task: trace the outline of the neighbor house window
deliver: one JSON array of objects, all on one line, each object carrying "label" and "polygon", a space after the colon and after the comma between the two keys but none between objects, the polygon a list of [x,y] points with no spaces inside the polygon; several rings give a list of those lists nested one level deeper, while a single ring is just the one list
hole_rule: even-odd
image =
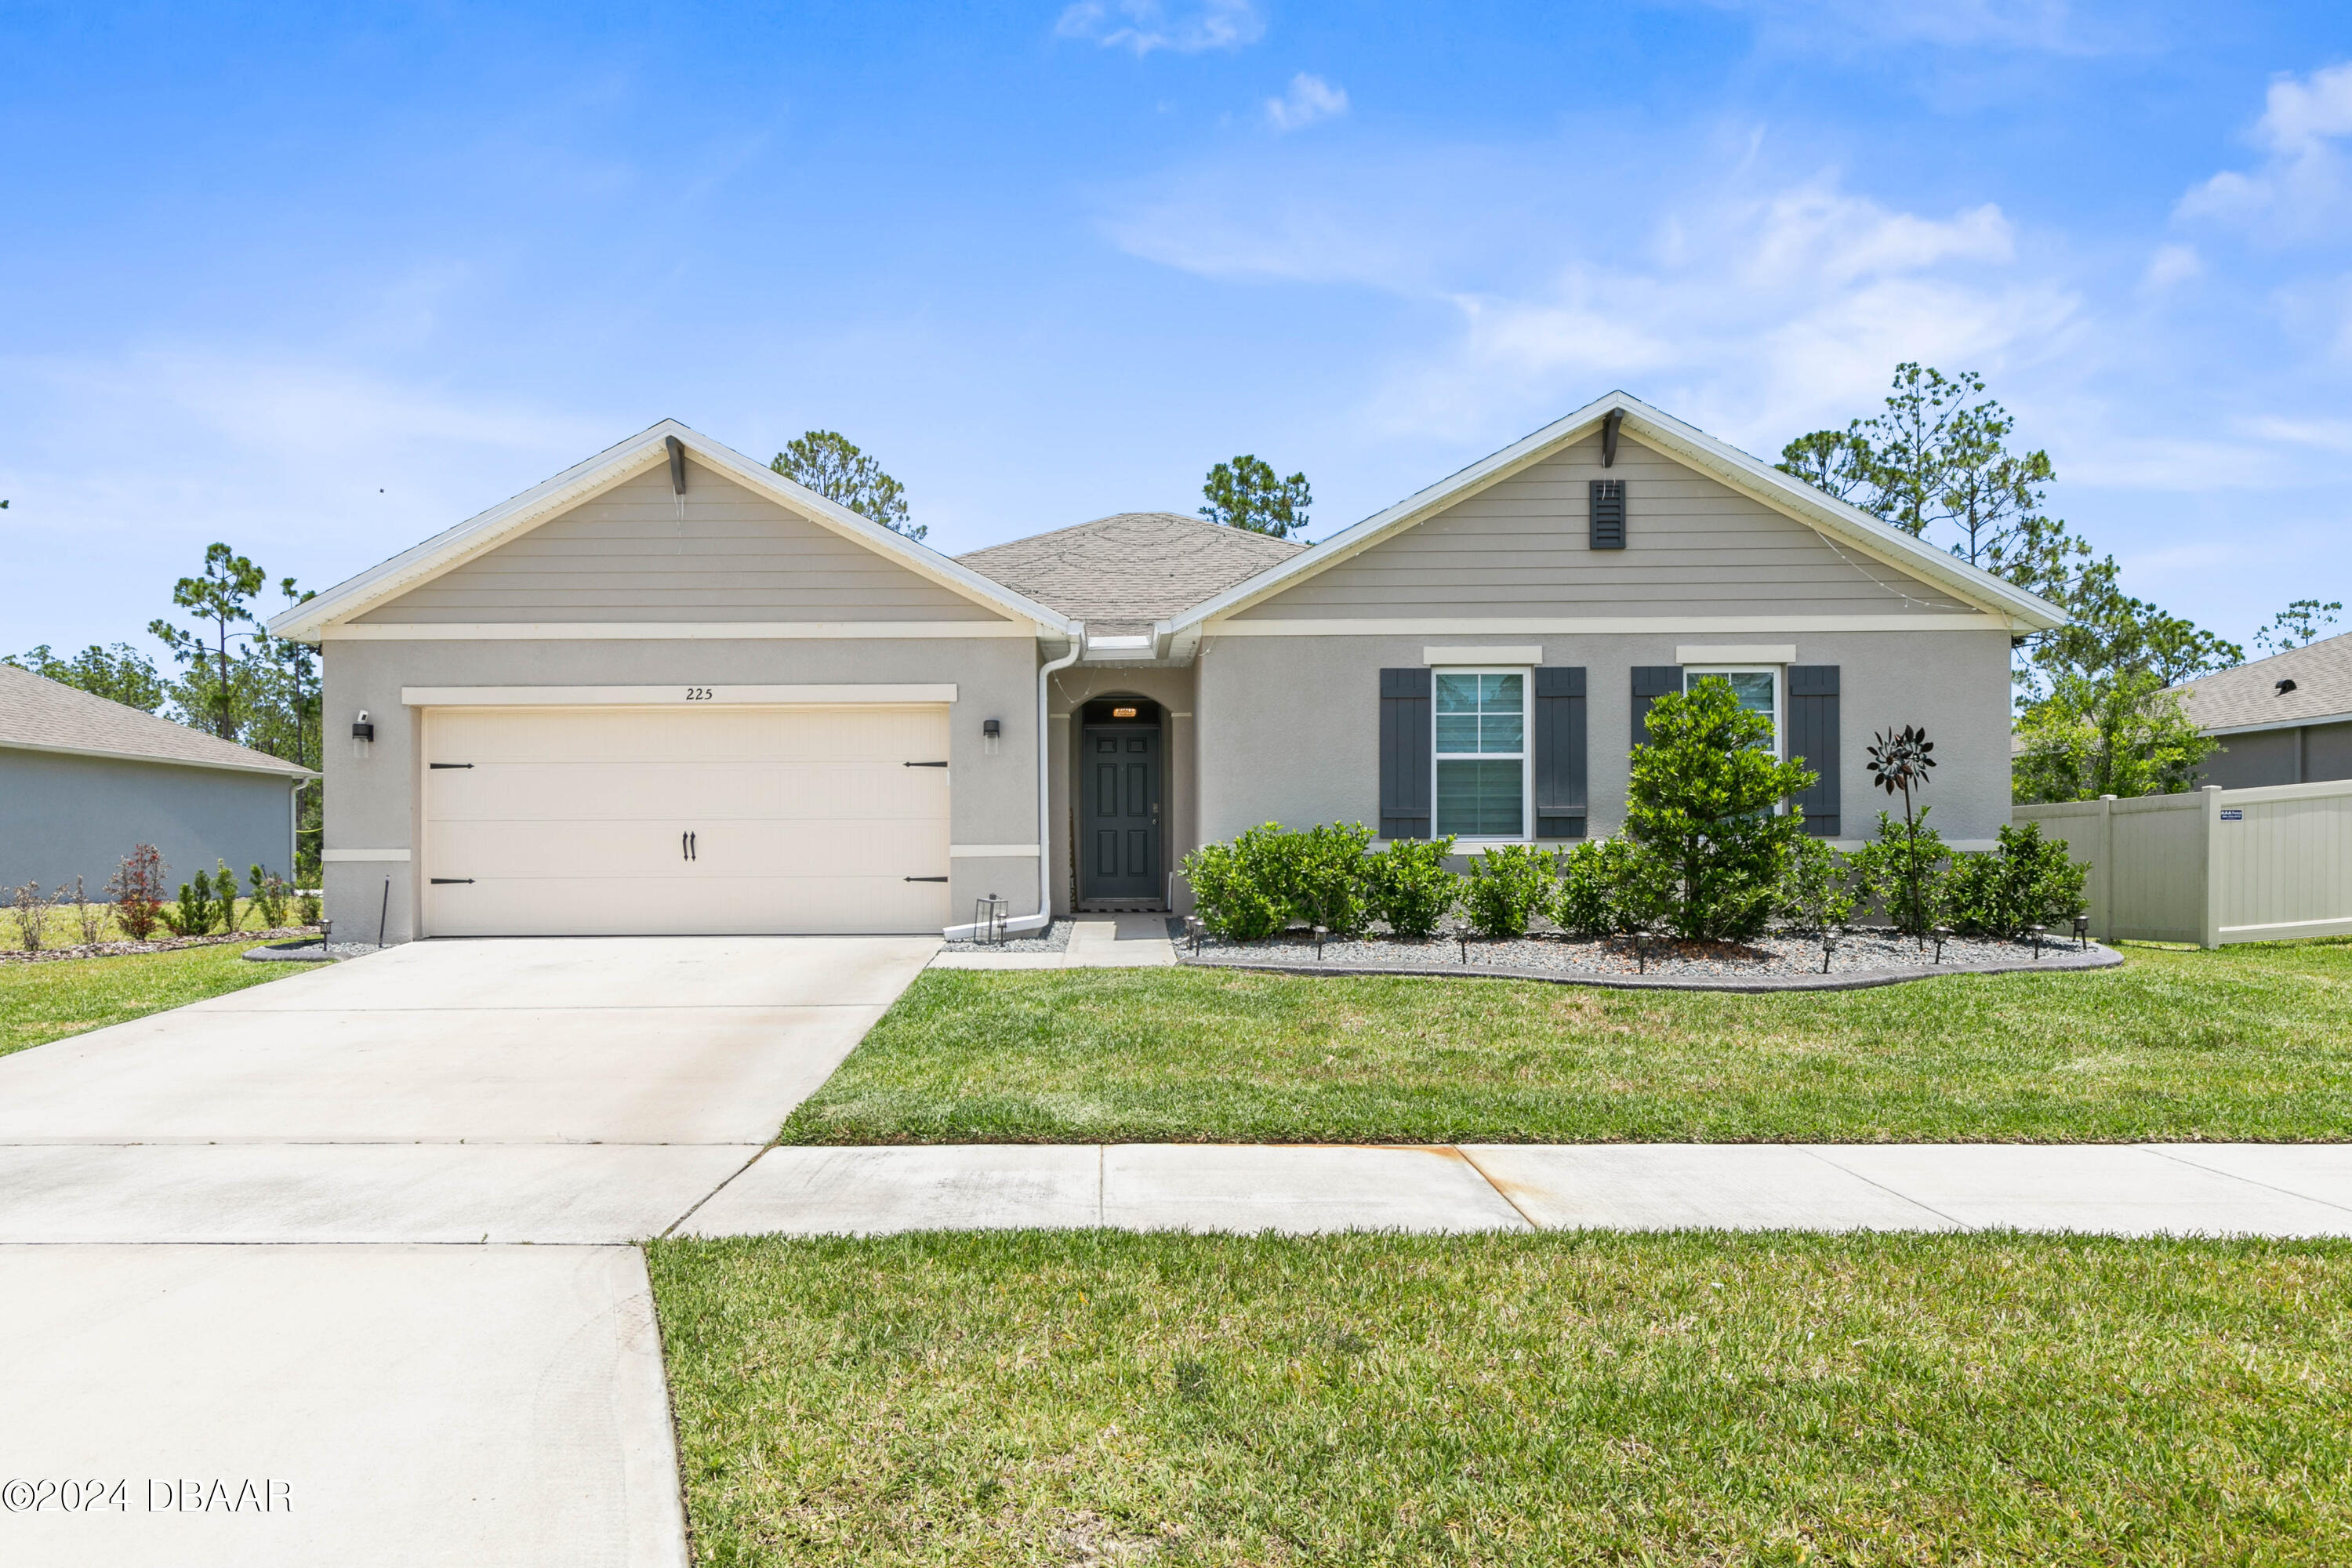
[{"label": "neighbor house window", "polygon": [[1472,839],[1522,839],[1526,831],[1527,675],[1524,670],[1441,669],[1433,672],[1434,700],[1435,834]]},{"label": "neighbor house window", "polygon": [[1772,724],[1770,749],[1776,757],[1784,754],[1780,717],[1780,688],[1781,672],[1777,668],[1748,668],[1693,667],[1684,667],[1684,688],[1686,693],[1704,679],[1716,679],[1728,683],[1744,709],[1764,715]]}]

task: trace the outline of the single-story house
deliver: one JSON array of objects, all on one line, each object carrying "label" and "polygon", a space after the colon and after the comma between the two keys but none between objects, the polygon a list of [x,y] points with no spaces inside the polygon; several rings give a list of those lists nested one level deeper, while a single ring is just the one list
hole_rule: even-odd
[{"label": "single-story house", "polygon": [[2011,638],[2063,622],[2061,611],[1623,394],[1613,394],[1309,548],[1164,513],[1128,513],[951,558],[905,539],[672,421],[656,426],[278,616],[270,629],[321,646],[329,725],[328,912],[360,930],[388,908],[388,937],[506,933],[935,931],[965,926],[993,894],[1022,926],[1075,908],[1182,908],[1181,855],[1261,822],[1365,821],[1385,837],[1454,835],[1463,847],[1604,836],[1622,821],[1630,752],[1651,700],[1704,674],[1724,674],[1822,776],[1801,802],[1812,832],[1850,842],[1875,822],[1864,749],[1872,730],[1917,722],[1937,742],[1934,820],[1952,842],[1986,844],[2008,819]]},{"label": "single-story house", "polygon": [[2323,782],[2352,778],[2352,634],[2345,634],[2176,686],[2192,722],[2221,745],[2200,768],[2199,783],[2233,788]]},{"label": "single-story house", "polygon": [[142,843],[155,845],[166,863],[172,884],[226,861],[242,879],[253,864],[292,878],[297,790],[314,775],[307,768],[0,663],[0,890],[37,881],[46,891],[81,879],[85,891],[97,901],[126,856]]}]

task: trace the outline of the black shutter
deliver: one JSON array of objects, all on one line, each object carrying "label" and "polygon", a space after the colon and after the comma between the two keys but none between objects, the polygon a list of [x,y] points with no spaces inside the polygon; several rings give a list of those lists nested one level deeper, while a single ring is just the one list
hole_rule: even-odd
[{"label": "black shutter", "polygon": [[1626,503],[1624,480],[1593,479],[1589,482],[1590,548],[1595,550],[1623,550],[1626,544]]},{"label": "black shutter", "polygon": [[1380,833],[1385,839],[1431,837],[1432,713],[1432,673],[1427,668],[1384,668],[1380,671]]},{"label": "black shutter", "polygon": [[1647,742],[1646,715],[1651,703],[1656,697],[1681,690],[1683,682],[1681,666],[1633,667],[1632,673],[1633,712],[1632,717],[1632,745],[1641,745]]},{"label": "black shutter", "polygon": [[1534,669],[1534,796],[1537,839],[1580,838],[1586,837],[1587,794],[1586,670],[1580,667],[1546,667]]},{"label": "black shutter", "polygon": [[1840,666],[1790,666],[1787,672],[1789,707],[1788,753],[1791,760],[1802,760],[1819,774],[1816,784],[1792,799],[1804,814],[1806,833],[1816,837],[1839,837],[1841,814],[1839,691]]}]

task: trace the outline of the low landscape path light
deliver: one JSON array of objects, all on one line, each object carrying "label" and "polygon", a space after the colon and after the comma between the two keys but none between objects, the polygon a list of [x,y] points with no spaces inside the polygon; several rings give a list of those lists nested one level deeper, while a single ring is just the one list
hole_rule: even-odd
[{"label": "low landscape path light", "polygon": [[1944,944],[1950,939],[1953,933],[1949,926],[1939,925],[1932,929],[1931,932],[1935,945],[1934,963],[1940,964]]},{"label": "low landscape path light", "polygon": [[2074,932],[2078,943],[2078,949],[2087,950],[2087,927],[2090,920],[2086,912],[2078,912],[2072,917]]},{"label": "low landscape path light", "polygon": [[2038,924],[2032,927],[2034,942],[2034,955],[2037,962],[2042,955],[2042,944],[2049,929],[2046,925]]}]

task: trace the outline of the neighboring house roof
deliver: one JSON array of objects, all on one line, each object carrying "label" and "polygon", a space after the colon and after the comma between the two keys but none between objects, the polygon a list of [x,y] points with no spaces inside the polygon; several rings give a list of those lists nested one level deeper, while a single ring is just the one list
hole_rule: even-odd
[{"label": "neighboring house roof", "polygon": [[329,627],[365,613],[542,523],[569,508],[667,460],[667,441],[673,437],[693,457],[787,510],[853,540],[971,600],[1053,632],[1068,634],[1068,622],[1057,612],[778,474],[770,468],[672,420],[667,420],[274,617],[268,624],[272,635],[315,643]]},{"label": "neighboring house roof", "polygon": [[0,748],[115,758],[284,775],[289,779],[315,776],[298,764],[208,735],[131,707],[88,693],[9,665],[0,664]]},{"label": "neighboring house roof", "polygon": [[[2352,719],[2352,634],[2344,634],[2173,687],[2182,695],[2189,715],[2200,730],[2211,732],[2231,732]],[[2293,680],[2293,689],[2282,693],[2276,689],[2282,680]]]},{"label": "neighboring house roof", "polygon": [[1228,587],[1306,550],[1302,543],[1170,512],[1127,512],[975,551],[956,559],[973,569],[1086,625],[1089,637],[1138,634]]},{"label": "neighboring house roof", "polygon": [[1160,635],[1181,638],[1209,620],[1256,603],[1407,528],[1588,437],[1613,412],[1621,414],[1623,433],[1881,563],[1943,587],[1965,602],[2004,617],[2019,631],[2053,629],[2068,619],[2061,608],[1925,542],[1618,390],[1351,527],[1161,623]]}]

